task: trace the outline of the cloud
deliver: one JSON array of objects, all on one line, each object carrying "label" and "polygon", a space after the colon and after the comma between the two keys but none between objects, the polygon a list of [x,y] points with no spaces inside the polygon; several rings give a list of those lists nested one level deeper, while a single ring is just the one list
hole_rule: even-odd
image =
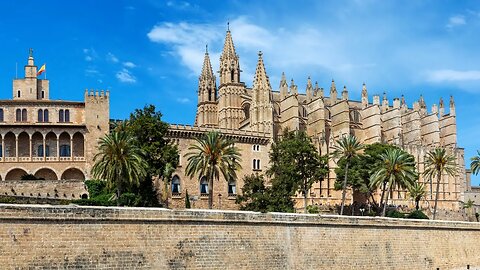
[{"label": "cloud", "polygon": [[465,81],[475,81],[480,80],[480,70],[471,70],[463,71],[447,69],[443,69],[445,70],[436,70],[427,72],[427,80],[431,82],[444,82]]},{"label": "cloud", "polygon": [[181,9],[181,10],[189,8],[191,6],[190,3],[183,1],[167,1],[166,4],[169,7],[177,9]]},{"label": "cloud", "polygon": [[98,59],[98,55],[95,50],[96,49],[90,48],[84,48],[83,51],[85,57],[85,61],[90,62],[94,61],[97,57]]},{"label": "cloud", "polygon": [[192,101],[188,98],[177,98],[176,101],[183,104],[188,103],[189,103]]},{"label": "cloud", "polygon": [[137,80],[135,76],[131,74],[131,73],[128,69],[124,68],[123,69],[119,71],[116,73],[116,77],[120,82],[129,83],[135,83]]},{"label": "cloud", "polygon": [[128,61],[126,62],[124,62],[123,65],[124,67],[129,68],[135,68],[136,66],[137,65],[132,62]]},{"label": "cloud", "polygon": [[450,17],[447,25],[445,26],[448,28],[452,28],[458,26],[465,25],[466,23],[466,21],[465,16],[461,15],[457,15]]},{"label": "cloud", "polygon": [[114,63],[118,63],[119,61],[118,57],[116,57],[113,53],[109,52],[108,51],[106,58],[109,61]]}]

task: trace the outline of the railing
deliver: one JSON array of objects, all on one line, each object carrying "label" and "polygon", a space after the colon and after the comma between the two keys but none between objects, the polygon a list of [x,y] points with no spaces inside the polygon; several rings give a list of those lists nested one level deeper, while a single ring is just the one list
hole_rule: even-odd
[{"label": "railing", "polygon": [[13,162],[17,161],[17,157],[5,157],[5,161],[8,162]]},{"label": "railing", "polygon": [[66,162],[70,161],[81,162],[85,162],[87,158],[83,157],[54,157],[37,157],[33,156],[35,157],[0,157],[0,162],[59,162],[57,161]]},{"label": "railing", "polygon": [[73,161],[86,161],[85,157],[73,157]]},{"label": "railing", "polygon": [[71,161],[71,157],[60,157],[60,161]]},{"label": "railing", "polygon": [[58,157],[46,157],[46,161],[58,161]]},{"label": "railing", "polygon": [[29,158],[31,157],[19,157],[18,160],[19,158],[19,162],[24,162],[32,160]]},{"label": "railing", "polygon": [[42,157],[32,157],[32,161],[36,162],[40,161],[44,161],[44,158]]},{"label": "railing", "polygon": [[175,198],[176,197],[177,198],[181,197],[181,193],[177,192],[172,192],[172,197]]}]

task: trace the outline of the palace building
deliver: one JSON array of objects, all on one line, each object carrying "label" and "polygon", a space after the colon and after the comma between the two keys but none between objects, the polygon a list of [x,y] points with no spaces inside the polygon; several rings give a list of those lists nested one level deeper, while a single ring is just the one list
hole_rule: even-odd
[{"label": "palace building", "polygon": [[25,78],[13,79],[12,99],[6,100],[0,100],[0,134],[1,138],[0,159],[0,180],[20,180],[23,175],[29,174],[48,180],[83,180],[90,178],[90,170],[93,165],[93,157],[97,148],[98,139],[109,131],[109,92],[85,91],[85,98],[84,102],[58,100],[50,99],[50,87],[49,80],[39,78],[31,49],[25,68]]},{"label": "palace building", "polygon": [[[235,145],[241,149],[242,167],[235,182],[228,182],[223,179],[214,183],[214,208],[237,208],[234,202],[237,193],[241,191],[244,176],[256,172],[264,174],[269,165],[269,152],[272,144],[279,136],[284,129],[306,131],[322,155],[330,153],[336,140],[348,134],[354,134],[364,145],[379,142],[397,145],[413,155],[416,159],[420,182],[426,183],[428,195],[424,204],[433,205],[436,179],[425,179],[420,175],[424,170],[424,158],[427,152],[436,147],[444,147],[456,156],[458,169],[455,177],[443,176],[440,184],[439,207],[446,209],[458,209],[470,184],[464,164],[464,150],[457,145],[455,102],[452,96],[446,104],[440,97],[438,105],[433,104],[429,110],[422,96],[411,107],[407,106],[403,96],[390,101],[384,93],[382,98],[377,95],[369,96],[366,84],[361,87],[361,101],[350,100],[348,88],[338,89],[333,79],[327,91],[309,78],[305,82],[305,94],[298,92],[299,87],[292,78],[289,84],[284,73],[276,89],[272,88],[260,51],[252,88],[248,88],[241,79],[241,71],[239,57],[236,52],[231,31],[227,30],[224,45],[220,58],[219,80],[215,77],[207,50],[198,84],[198,103],[194,126],[171,124],[168,136],[178,146],[181,158],[179,166],[173,177],[171,190],[173,204],[178,207],[184,207],[184,198],[187,191],[193,202],[193,207],[207,207],[208,185],[205,179],[190,178],[185,176],[186,159],[182,157],[196,138],[211,130],[217,130],[235,141]],[[334,190],[335,175],[334,170],[336,163],[330,160],[331,170],[327,179],[314,185],[308,196],[309,204],[335,205],[340,203],[341,191]],[[389,201],[395,204],[407,205],[411,203],[404,190],[394,190],[389,195]],[[351,193],[347,198],[349,203],[356,200]],[[299,193],[297,206],[301,206]]]}]

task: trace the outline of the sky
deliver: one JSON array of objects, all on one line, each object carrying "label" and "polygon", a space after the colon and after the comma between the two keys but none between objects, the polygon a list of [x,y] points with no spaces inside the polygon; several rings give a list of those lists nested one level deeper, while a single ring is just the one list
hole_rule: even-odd
[{"label": "sky", "polygon": [[[346,85],[351,99],[360,99],[362,83],[366,83],[369,95],[386,93],[390,101],[403,94],[410,107],[422,94],[429,109],[443,97],[447,105],[450,94],[455,98],[459,147],[465,148],[465,158],[467,165],[480,147],[480,125],[477,117],[480,110],[480,1],[432,0],[402,1],[363,0],[341,1],[273,0],[203,1],[103,0],[59,1],[18,0],[0,2],[0,99],[10,99],[12,80],[16,76],[23,77],[23,67],[26,63],[29,48],[33,48],[36,65],[46,64],[46,75],[50,82],[50,99],[82,101],[85,89],[111,90],[110,118],[125,120],[134,109],[153,103],[163,114],[163,119],[170,123],[193,124],[196,110],[198,80],[207,43],[214,71],[218,71],[219,57],[223,44],[228,21],[243,72],[241,79],[251,88],[259,50],[262,51],[267,72],[274,90],[278,89],[282,71],[297,84],[300,92],[304,92],[308,76],[326,90],[334,78],[338,88]],[[480,185],[480,177],[473,177],[473,184]]]}]

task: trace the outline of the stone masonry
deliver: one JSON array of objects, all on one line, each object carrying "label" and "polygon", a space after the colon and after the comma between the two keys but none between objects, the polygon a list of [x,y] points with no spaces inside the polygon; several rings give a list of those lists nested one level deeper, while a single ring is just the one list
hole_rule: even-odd
[{"label": "stone masonry", "polygon": [[477,246],[480,241],[480,227],[478,223],[392,219],[382,218],[329,216],[226,211],[170,210],[165,209],[85,207],[70,206],[60,207],[29,205],[0,205],[0,269],[333,269],[427,269],[468,269],[479,269],[480,263]]}]

